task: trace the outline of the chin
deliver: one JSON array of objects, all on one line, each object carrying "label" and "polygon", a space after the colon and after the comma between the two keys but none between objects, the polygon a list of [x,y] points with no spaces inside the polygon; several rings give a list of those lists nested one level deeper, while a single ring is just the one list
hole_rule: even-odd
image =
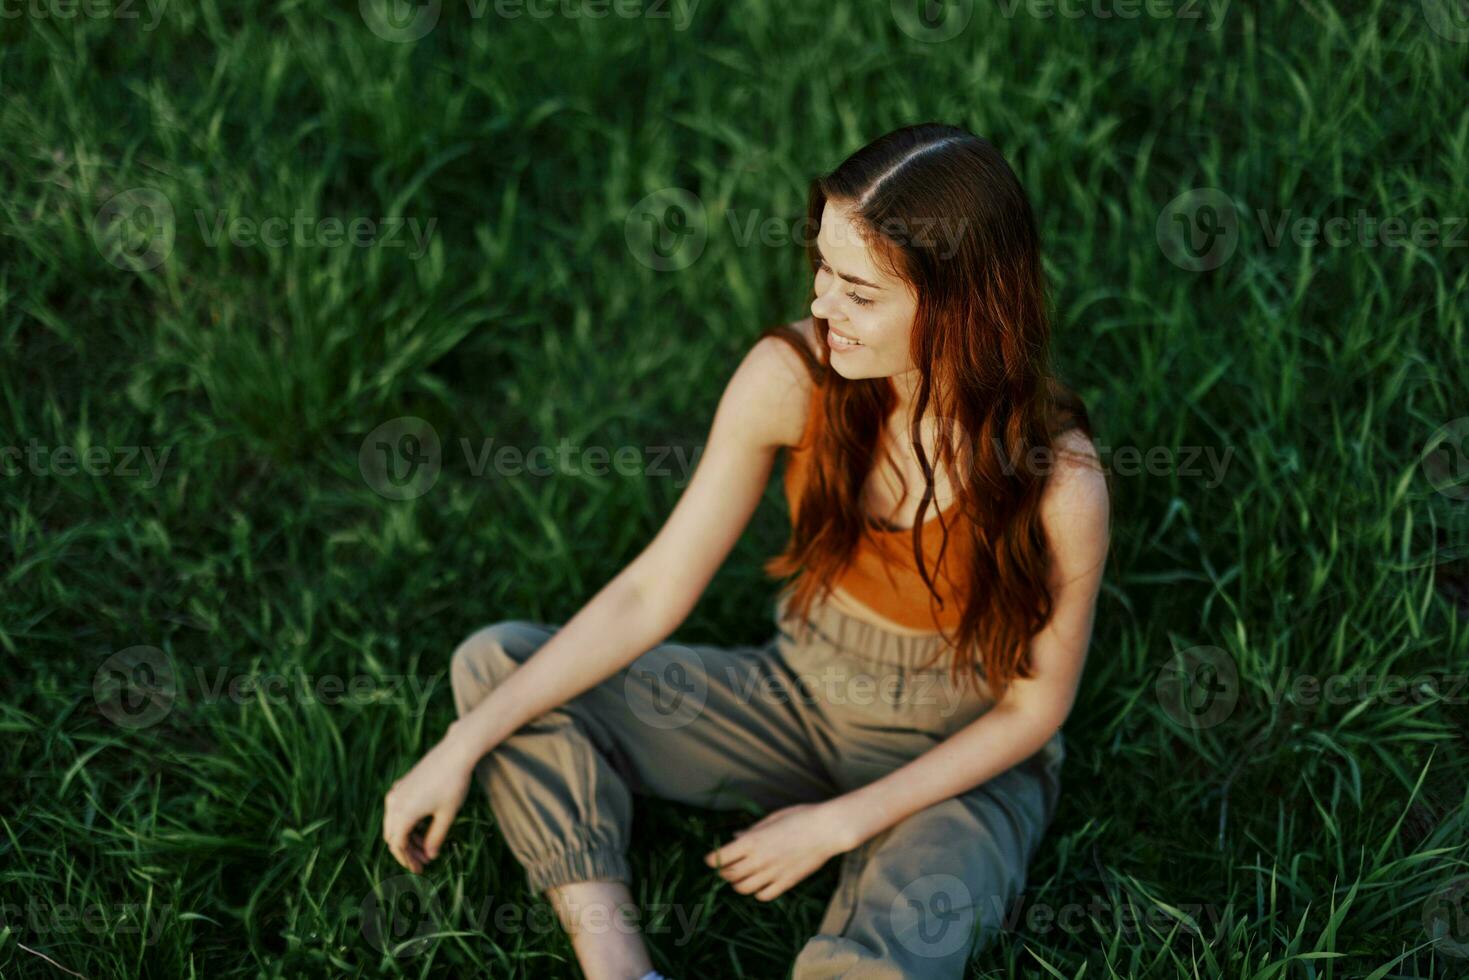
[{"label": "chin", "polygon": [[[896,372],[888,369],[886,365],[867,363],[853,363],[853,360],[839,355],[830,357],[828,362],[835,373],[847,380],[857,380],[892,376]],[[865,357],[860,361],[867,361]]]}]

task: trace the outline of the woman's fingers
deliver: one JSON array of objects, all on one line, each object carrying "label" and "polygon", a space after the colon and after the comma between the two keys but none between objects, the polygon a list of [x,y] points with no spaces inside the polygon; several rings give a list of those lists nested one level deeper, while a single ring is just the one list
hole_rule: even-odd
[{"label": "woman's fingers", "polygon": [[767,902],[772,900],[786,891],[789,886],[783,879],[778,879],[771,882],[755,894],[756,900]]},{"label": "woman's fingers", "polygon": [[406,838],[396,834],[389,841],[389,847],[390,851],[401,866],[416,872],[414,857],[409,853]]},{"label": "woman's fingers", "polygon": [[417,873],[421,868],[421,864],[410,851],[410,836],[416,821],[411,820],[401,811],[390,806],[384,821],[384,838],[391,852],[400,865]]},{"label": "woman's fingers", "polygon": [[769,884],[773,876],[769,871],[761,870],[733,883],[734,890],[738,893],[747,895],[757,892]]},{"label": "woman's fingers", "polygon": [[404,842],[397,839],[393,839],[388,842],[389,849],[396,861],[405,868],[416,872],[418,870],[414,865],[415,863],[411,856],[407,854]]},{"label": "woman's fingers", "polygon": [[433,815],[432,822],[424,838],[424,852],[429,860],[435,859],[438,855],[454,817],[454,813],[448,810],[440,810]]},{"label": "woman's fingers", "polygon": [[750,841],[743,837],[735,837],[734,839],[706,855],[705,860],[706,864],[715,868],[731,865],[743,858],[751,852]]},{"label": "woman's fingers", "polygon": [[758,860],[752,857],[744,857],[719,870],[721,877],[732,883],[742,883],[766,872],[770,862],[763,860]]}]

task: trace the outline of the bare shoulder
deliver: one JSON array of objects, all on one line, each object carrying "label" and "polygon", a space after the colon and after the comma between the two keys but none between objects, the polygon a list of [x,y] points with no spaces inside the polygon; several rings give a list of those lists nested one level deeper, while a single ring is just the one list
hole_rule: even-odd
[{"label": "bare shoulder", "polygon": [[[813,381],[800,353],[779,337],[763,336],[749,349],[730,381],[724,396],[747,426],[747,434],[762,446],[773,449],[798,444],[804,432]],[[809,318],[789,325],[815,350],[814,328]]]},{"label": "bare shoulder", "polygon": [[1100,562],[1105,555],[1109,533],[1110,499],[1106,475],[1093,441],[1078,429],[1072,429],[1056,437],[1050,470],[1040,504],[1040,515],[1059,563],[1079,571]]}]

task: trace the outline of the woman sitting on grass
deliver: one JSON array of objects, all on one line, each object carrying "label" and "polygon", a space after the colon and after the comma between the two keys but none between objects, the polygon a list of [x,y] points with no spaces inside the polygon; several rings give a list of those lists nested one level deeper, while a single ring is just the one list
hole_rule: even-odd
[{"label": "woman sitting on grass", "polygon": [[[695,476],[653,542],[563,626],[509,619],[476,631],[455,651],[450,672],[459,716],[437,745],[387,792],[383,835],[397,861],[417,873],[436,856],[476,774],[531,888],[553,902],[588,980],[658,977],[639,932],[605,924],[632,905],[627,845],[634,793],[720,809],[752,806],[764,817],[704,858],[738,893],[768,903],[839,855],[840,881],[819,929],[795,958],[793,978],[960,978],[971,955],[997,932],[1056,810],[1064,745],[1060,730],[1074,703],[1089,642],[1108,538],[1108,493],[1082,405],[1052,377],[1038,237],[1032,210],[1012,170],[991,143],[956,127],[930,124],[901,128],[863,147],[810,188],[811,318],[765,331],[727,383]],[[793,535],[766,571],[792,581],[776,596],[772,639],[760,647],[665,643],[690,612],[756,510],[782,446]]]}]

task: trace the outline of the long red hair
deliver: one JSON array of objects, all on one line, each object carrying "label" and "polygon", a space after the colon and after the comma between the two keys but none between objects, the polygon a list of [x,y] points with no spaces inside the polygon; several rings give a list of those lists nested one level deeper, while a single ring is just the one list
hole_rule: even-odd
[{"label": "long red hair", "polygon": [[[1048,317],[1038,235],[1032,208],[1015,174],[991,142],[952,125],[924,124],[897,129],[867,144],[810,185],[807,211],[808,255],[813,281],[819,260],[815,242],[826,200],[849,206],[881,265],[914,288],[918,301],[910,339],[911,356],[920,376],[908,425],[914,453],[925,475],[925,489],[911,535],[918,571],[929,589],[930,610],[943,608],[929,572],[942,562],[953,521],[943,524],[939,556],[923,555],[923,524],[934,497],[934,463],[955,477],[960,533],[971,535],[973,560],[956,637],[947,637],[953,678],[961,685],[982,680],[998,699],[1015,677],[1030,678],[1029,643],[1052,616],[1052,599],[1047,584],[1050,559],[1038,508],[1048,473],[1034,459],[1057,459],[1056,437],[1073,427],[1093,436],[1084,404],[1050,373]],[[792,588],[790,610],[802,618],[847,565],[868,528],[859,494],[879,454],[883,423],[898,406],[890,378],[848,380],[832,372],[825,320],[815,319],[821,349],[815,354],[789,324],[764,330],[794,345],[821,391],[820,411],[814,420],[808,475],[786,549],[763,565],[768,576],[781,579],[800,574]],[[936,462],[926,457],[918,424],[932,406],[941,426]]]}]

